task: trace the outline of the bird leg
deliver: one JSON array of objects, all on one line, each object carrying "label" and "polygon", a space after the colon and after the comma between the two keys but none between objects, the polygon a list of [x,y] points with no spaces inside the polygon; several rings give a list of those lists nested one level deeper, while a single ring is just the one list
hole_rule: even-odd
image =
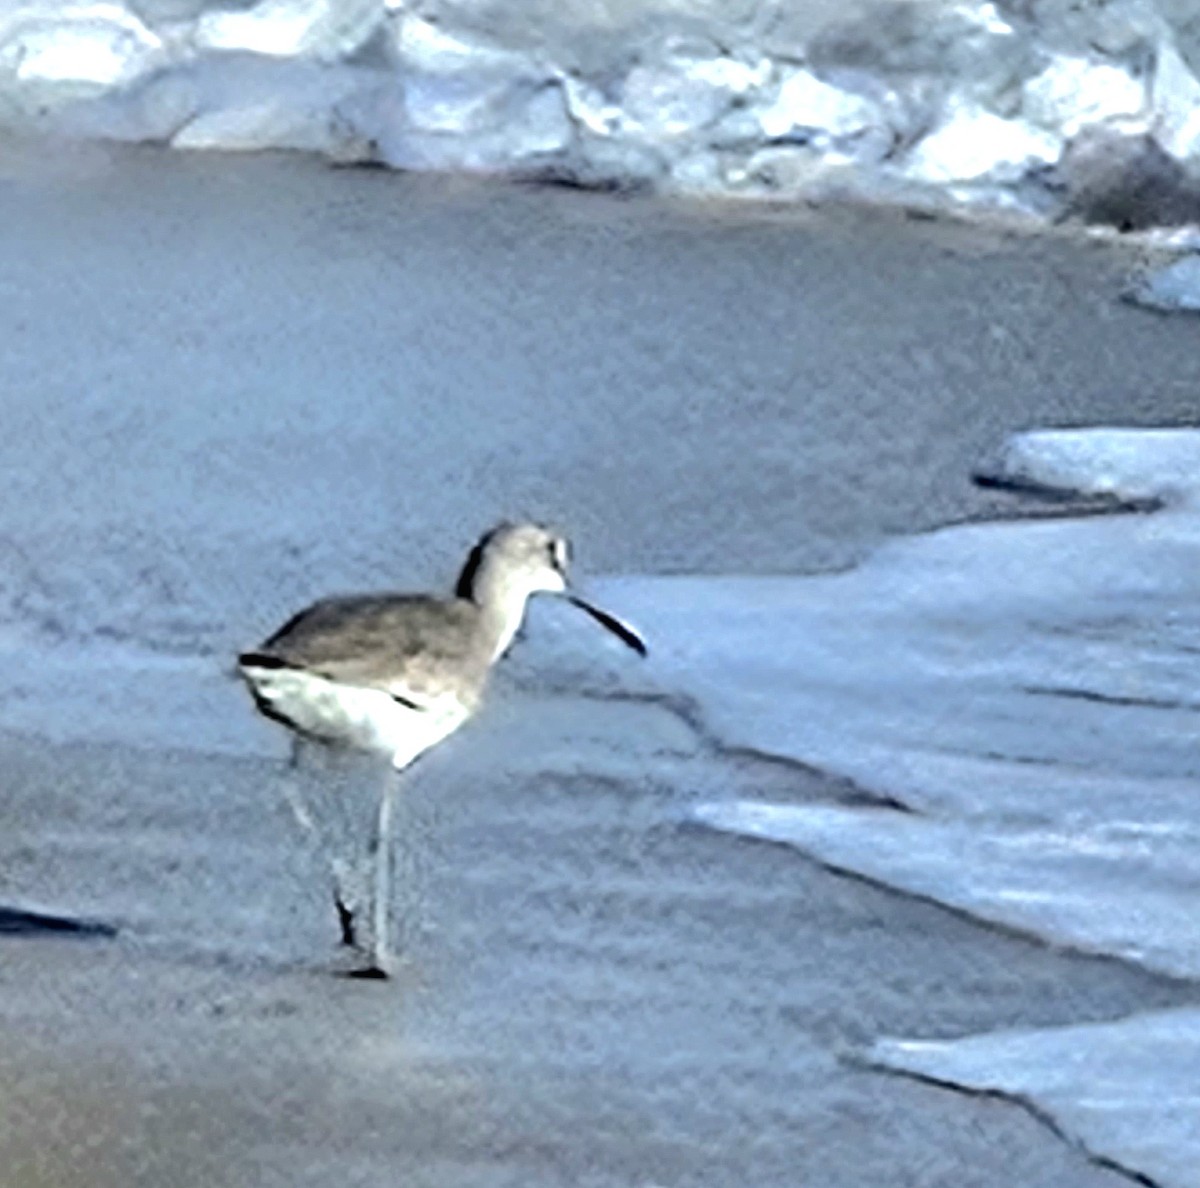
[{"label": "bird leg", "polygon": [[[333,899],[343,944],[358,951],[364,964],[352,976],[368,978],[386,978],[393,958],[391,947],[395,800],[399,786],[399,772],[390,765],[374,802],[369,809],[355,779],[345,778],[364,769],[358,763],[344,765],[344,757],[321,748],[300,744],[294,747],[292,769],[285,783],[285,796],[300,826],[324,854],[332,875]],[[322,786],[316,795],[306,796],[301,767],[320,770]],[[370,823],[362,819],[369,811]]]},{"label": "bird leg", "polygon": [[[343,945],[357,948],[359,928],[356,923],[367,896],[361,858],[357,860],[339,853],[348,837],[354,832],[342,805],[344,789],[324,787],[330,772],[329,757],[319,748],[298,739],[293,744],[288,773],[284,783],[284,796],[298,824],[330,868],[333,898]],[[306,771],[310,780],[319,770],[322,785],[316,797],[307,796],[304,782]]]},{"label": "bird leg", "polygon": [[298,740],[293,740],[287,773],[283,783],[284,796],[298,825],[304,833],[315,839],[319,836],[319,831],[311,809],[300,787],[306,751],[303,743]]},{"label": "bird leg", "polygon": [[359,919],[366,896],[361,862],[350,861],[334,855],[330,860],[332,876],[334,904],[338,919],[342,944],[351,947],[359,947]]},{"label": "bird leg", "polygon": [[357,936],[354,924],[354,910],[347,905],[341,897],[340,890],[335,884],[334,897],[335,907],[338,918],[342,944],[349,947],[357,947]]},{"label": "bird leg", "polygon": [[390,940],[392,885],[393,817],[400,772],[389,766],[379,794],[376,817],[368,846],[368,856],[373,868],[373,880],[370,909],[370,966],[360,972],[358,976],[386,978],[391,961]]}]

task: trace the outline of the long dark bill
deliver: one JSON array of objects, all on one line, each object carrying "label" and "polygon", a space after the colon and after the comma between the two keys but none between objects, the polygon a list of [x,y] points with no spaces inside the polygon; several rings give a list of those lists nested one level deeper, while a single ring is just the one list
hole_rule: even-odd
[{"label": "long dark bill", "polygon": [[568,595],[568,600],[591,616],[600,624],[619,638],[629,647],[643,656],[647,656],[647,646],[638,633],[615,617],[575,595]]}]

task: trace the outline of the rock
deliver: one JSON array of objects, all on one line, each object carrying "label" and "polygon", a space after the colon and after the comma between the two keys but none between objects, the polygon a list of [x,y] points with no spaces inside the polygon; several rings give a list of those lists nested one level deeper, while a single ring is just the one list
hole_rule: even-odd
[{"label": "rock", "polygon": [[763,86],[771,76],[770,64],[763,58],[752,64],[722,54],[708,43],[669,38],[649,60],[634,67],[625,78],[621,93],[622,114],[619,124],[622,130],[649,138],[675,138],[695,133],[712,124],[738,100],[743,99]]},{"label": "rock", "polygon": [[242,54],[202,60],[187,72],[153,80],[136,96],[137,104],[123,107],[140,111],[144,118],[171,122],[160,135],[177,148],[246,151],[275,148],[322,152],[343,159],[363,154],[361,134],[345,110],[356,96],[380,87],[380,74],[362,68]]},{"label": "rock", "polygon": [[720,154],[711,150],[702,150],[677,158],[671,165],[667,188],[673,193],[700,195],[717,195],[728,192],[729,188]]},{"label": "rock", "polygon": [[176,70],[153,75],[118,93],[106,92],[87,100],[75,103],[57,114],[56,128],[72,137],[93,138],[131,142],[169,142],[183,125],[196,116],[203,102],[193,70]]},{"label": "rock", "polygon": [[[1065,215],[1138,228],[1196,218],[1200,152],[1200,26],[1191,0],[866,0],[520,0],[198,0],[0,0],[0,116],[9,123],[83,135],[166,140],[184,147],[313,149],[354,161],[370,155],[401,168],[495,170],[583,185],[625,188],[649,184],[696,193],[799,195],[824,187],[904,204],[988,203],[1053,219]],[[289,73],[291,65],[332,72]]]},{"label": "rock", "polygon": [[1053,163],[1059,157],[1061,142],[1055,135],[1019,120],[1005,119],[971,104],[952,107],[948,118],[915,146],[903,167],[904,175],[914,180],[932,184],[1017,181],[1033,168]]},{"label": "rock", "polygon": [[[555,60],[566,70],[591,71],[603,56],[611,67],[621,66],[621,74],[627,72],[631,52],[665,34],[697,35],[722,45],[740,42],[759,24],[774,19],[772,0],[624,0],[419,0],[420,14],[444,30],[469,31],[469,36],[530,56]],[[599,56],[593,49],[597,42],[606,45]]]},{"label": "rock", "polygon": [[1025,83],[1022,93],[1021,111],[1024,116],[1043,128],[1070,138],[1089,125],[1123,117],[1134,119],[1144,115],[1147,103],[1147,84],[1121,67],[1084,57],[1063,55],[1056,57],[1046,69]]},{"label": "rock", "polygon": [[1035,68],[1036,57],[1026,33],[1000,13],[995,4],[978,0],[922,0],[921,4],[892,0],[873,5],[854,20],[832,25],[813,39],[807,56],[810,67],[826,79],[848,70],[872,77],[904,98],[905,105],[924,111],[926,118],[935,115],[945,95],[962,105],[970,103],[996,109]]},{"label": "rock", "polygon": [[1155,140],[1169,155],[1182,162],[1196,161],[1200,154],[1200,82],[1183,60],[1177,48],[1167,40],[1158,47],[1151,91],[1152,131]]},{"label": "rock", "polygon": [[505,75],[464,72],[457,74],[415,74],[406,79],[403,89],[407,121],[414,130],[431,133],[469,135],[498,128],[515,104],[515,93],[523,84]]},{"label": "rock", "polygon": [[384,163],[400,168],[485,171],[526,168],[528,163],[567,152],[576,134],[555,69],[533,58],[489,42],[451,34],[422,17],[407,13],[397,22],[391,44],[391,59],[397,69],[401,101],[386,101],[374,117],[363,117]]},{"label": "rock", "polygon": [[547,73],[544,69],[537,67],[531,57],[504,49],[491,43],[451,34],[438,25],[410,12],[400,17],[395,24],[391,44],[393,59],[403,73],[418,72],[446,75],[486,71],[517,76]]},{"label": "rock", "polygon": [[571,117],[581,129],[597,137],[610,137],[620,130],[623,118],[622,106],[598,85],[574,75],[568,75],[562,80],[568,111]]},{"label": "rock", "polygon": [[22,92],[29,105],[54,105],[125,86],[165,64],[170,56],[161,38],[119,4],[102,2],[60,5],[17,5],[0,16],[0,89],[14,94],[20,106]]},{"label": "rock", "polygon": [[1170,39],[1171,29],[1155,0],[1106,0],[1102,3],[1081,3],[1077,0],[1020,0],[1022,16],[1040,44],[1052,53],[1079,54],[1131,59],[1158,44],[1165,37]]},{"label": "rock", "polygon": [[1063,193],[1065,214],[1089,223],[1109,224],[1123,230],[1136,230],[1156,226],[1172,226],[1200,219],[1200,189],[1181,164],[1172,157],[1147,133],[1128,134],[1102,126],[1087,128],[1069,143],[1053,172],[1054,183]]},{"label": "rock", "polygon": [[729,104],[729,98],[721,89],[686,74],[661,67],[646,67],[638,66],[629,74],[624,83],[618,129],[654,138],[674,138],[694,133],[714,122]]},{"label": "rock", "polygon": [[821,145],[831,145],[866,132],[887,128],[887,120],[879,106],[858,95],[823,82],[808,70],[786,68],[774,99],[758,111],[758,118],[763,134],[772,141],[788,139]]},{"label": "rock", "polygon": [[1129,302],[1164,312],[1200,312],[1200,255],[1193,254],[1182,257],[1170,264],[1150,273],[1131,286],[1122,296]]},{"label": "rock", "polygon": [[618,127],[648,137],[674,138],[696,132],[715,121],[728,105],[730,99],[721,89],[668,68],[638,66],[625,79]]},{"label": "rock", "polygon": [[195,21],[207,9],[212,9],[212,0],[126,0],[126,7],[148,26],[160,31],[164,25]]},{"label": "rock", "polygon": [[729,181],[745,192],[781,195],[802,193],[813,185],[828,168],[823,154],[813,147],[799,144],[767,146],[753,153],[738,170],[729,171]]},{"label": "rock", "polygon": [[195,45],[202,50],[245,51],[280,57],[303,56],[329,62],[353,54],[367,42],[385,20],[385,9],[380,0],[260,0],[253,7],[243,10],[219,10],[205,12],[196,24],[193,36]]},{"label": "rock", "polygon": [[383,163],[399,168],[480,171],[492,171],[519,166],[528,167],[529,162],[566,153],[573,143],[574,128],[567,114],[561,87],[554,83],[509,83],[497,86],[493,80],[448,76],[438,80],[426,75],[414,92],[412,83],[404,89],[404,117],[370,133]]},{"label": "rock", "polygon": [[528,165],[521,174],[545,181],[584,189],[625,193],[645,191],[664,184],[668,174],[668,164],[664,155],[643,144],[614,139],[593,137],[577,130],[576,139],[563,154]]}]

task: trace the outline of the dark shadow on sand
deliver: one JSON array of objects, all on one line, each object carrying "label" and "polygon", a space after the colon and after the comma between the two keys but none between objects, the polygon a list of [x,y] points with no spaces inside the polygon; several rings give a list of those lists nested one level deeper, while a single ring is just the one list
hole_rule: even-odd
[{"label": "dark shadow on sand", "polygon": [[85,938],[110,938],[117,936],[117,928],[103,922],[36,912],[8,906],[0,905],[0,936],[28,936],[61,935]]}]

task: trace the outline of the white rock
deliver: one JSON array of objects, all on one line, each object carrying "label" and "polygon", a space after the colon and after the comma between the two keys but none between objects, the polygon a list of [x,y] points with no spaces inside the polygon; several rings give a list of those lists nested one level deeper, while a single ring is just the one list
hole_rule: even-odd
[{"label": "white rock", "polygon": [[467,86],[472,80],[447,77],[439,81],[446,84],[464,83],[464,90],[458,93],[444,92],[440,101],[428,93],[413,110],[411,89],[405,92],[405,119],[377,131],[365,128],[378,143],[381,160],[398,168],[483,171],[501,170],[565,152],[573,142],[574,128],[568,116],[561,90],[556,84],[512,86],[472,91]]},{"label": "white rock", "polygon": [[752,63],[723,55],[711,57],[696,57],[687,62],[687,70],[691,78],[723,90],[734,96],[744,96],[768,83],[772,73],[772,63],[767,57],[760,57]]},{"label": "white rock", "polygon": [[711,150],[702,150],[684,156],[672,163],[669,173],[669,187],[674,193],[697,195],[714,195],[728,192],[729,188],[719,153]]},{"label": "white rock", "polygon": [[1021,109],[1026,118],[1069,139],[1086,126],[1119,117],[1138,117],[1145,111],[1147,96],[1146,84],[1119,67],[1083,57],[1064,55],[1058,57],[1041,73],[1028,81],[1023,88]]},{"label": "white rock", "polygon": [[[405,129],[392,155],[408,167],[419,167],[415,162],[428,162],[428,168],[453,168],[461,161],[465,168],[498,168],[505,143],[512,146],[515,162],[528,155],[558,150],[574,135],[560,86],[555,83],[550,69],[528,56],[449,34],[431,22],[410,14],[400,20],[392,46],[404,89]],[[477,139],[456,149],[448,139],[454,136]]]},{"label": "white rock", "polygon": [[507,140],[508,150],[516,161],[557,153],[568,147],[574,136],[574,130],[567,114],[561,88],[552,84],[537,87],[530,93],[513,97],[499,129]]},{"label": "white rock", "polygon": [[386,14],[381,0],[261,0],[254,7],[242,11],[218,10],[205,13],[196,24],[194,42],[200,49],[241,50],[275,56],[305,56],[331,61],[352,53],[363,45],[382,24]]},{"label": "white rock", "polygon": [[[53,123],[117,135],[247,147],[298,146],[325,141],[324,94],[275,93],[255,75],[244,94],[227,89],[212,102],[204,69],[228,58],[330,66],[365,48],[386,55],[391,78],[359,107],[368,125],[381,127],[396,164],[522,170],[530,159],[559,153],[566,175],[620,184],[620,161],[637,162],[633,185],[651,178],[681,189],[794,190],[809,168],[854,169],[862,186],[885,184],[991,203],[1069,204],[1069,190],[1015,186],[1034,168],[1052,163],[1090,132],[1142,136],[1169,166],[1200,160],[1200,83],[1175,49],[1167,25],[1145,0],[1116,0],[1094,12],[1062,0],[1034,0],[1032,15],[1008,20],[1003,0],[933,0],[896,4],[890,16],[810,14],[804,38],[787,42],[750,18],[751,0],[737,19],[712,0],[666,0],[675,33],[630,17],[626,7],[572,0],[547,23],[494,12],[492,0],[433,0],[416,13],[410,0],[131,0],[144,21],[113,0],[0,0],[0,101],[16,116],[53,109]],[[1155,70],[1144,77],[1112,56],[1113,46],[1130,62],[1156,51]],[[802,155],[754,154],[801,144]],[[796,66],[801,50],[814,69]],[[159,87],[168,74],[183,85]]]},{"label": "white rock", "polygon": [[544,73],[531,66],[526,56],[480,42],[474,42],[447,32],[438,25],[410,12],[396,22],[392,47],[398,62],[406,69],[445,74],[475,71],[482,68],[494,71],[505,69],[514,74]]},{"label": "white rock", "polygon": [[1176,0],[1105,0],[1101,3],[1080,3],[1076,0],[1032,0],[1026,7],[1027,16],[1032,18],[1035,34],[1044,45],[1071,45],[1079,52],[1095,52],[1108,57],[1129,60],[1154,47],[1162,37],[1171,35],[1166,11],[1174,7],[1177,14],[1171,18],[1182,22],[1189,6]]},{"label": "white rock", "polygon": [[1137,304],[1163,311],[1174,312],[1179,311],[1200,312],[1200,255],[1186,255],[1168,265],[1154,271],[1130,289],[1125,295],[1127,299]]},{"label": "white rock", "polygon": [[627,191],[654,187],[663,183],[670,170],[665,155],[643,141],[608,136],[596,137],[577,129],[576,140],[554,171],[562,179],[586,188]]},{"label": "white rock", "polygon": [[1164,39],[1158,50],[1155,72],[1151,88],[1152,130],[1156,140],[1166,152],[1180,161],[1188,161],[1200,156],[1200,82],[1188,67],[1173,44]]},{"label": "white rock", "polygon": [[906,176],[925,183],[945,183],[986,181],[1001,182],[1018,180],[1033,166],[1050,164],[1059,158],[1062,142],[1056,135],[1018,120],[1008,120],[971,104],[958,107],[943,124],[923,139],[910,154],[903,171]]},{"label": "white rock", "polygon": [[97,3],[93,4],[68,4],[58,7],[22,5],[0,14],[0,74],[8,73],[16,82],[62,88],[67,95],[125,85],[164,63],[166,56],[162,41],[138,19],[118,4]]},{"label": "white rock", "polygon": [[628,73],[620,90],[620,113],[615,126],[631,135],[668,140],[689,136],[715,123],[737,101],[743,101],[768,82],[772,65],[762,56],[750,62],[717,51],[709,43],[670,37]]},{"label": "white rock", "polygon": [[623,115],[621,106],[591,82],[569,75],[562,82],[568,110],[572,118],[585,130],[598,137],[612,136],[620,127]]},{"label": "white rock", "polygon": [[767,146],[754,152],[740,168],[728,170],[729,181],[741,189],[771,194],[800,192],[811,186],[825,171],[826,163],[823,154],[810,145],[786,144]]},{"label": "white rock", "polygon": [[566,142],[572,133],[561,90],[556,84],[540,80],[515,80],[505,75],[464,73],[460,74],[417,74],[405,81],[404,94],[408,124],[416,131],[443,134],[467,135],[500,129],[511,123],[514,139],[527,140],[531,135],[540,147],[535,151],[552,151]]},{"label": "white rock", "polygon": [[187,70],[174,70],[152,75],[134,83],[132,87],[104,93],[72,104],[57,114],[56,127],[71,138],[112,140],[132,143],[147,142],[169,142],[183,125],[196,116],[202,105],[202,98],[194,72]]},{"label": "white rock", "polygon": [[331,113],[327,111],[297,110],[285,101],[268,99],[202,114],[189,121],[172,139],[172,147],[184,149],[215,149],[225,151],[246,151],[283,148],[328,152],[334,148],[334,137],[331,131]]},{"label": "white rock", "polygon": [[803,48],[804,61],[823,79],[842,87],[844,74],[856,75],[853,90],[883,103],[914,109],[916,132],[935,118],[945,95],[953,95],[961,102],[973,101],[986,108],[997,109],[1010,99],[1030,72],[1031,37],[1025,21],[1020,32],[1000,17],[994,4],[972,0],[921,0],[913,2],[851,6],[846,20],[833,20]]},{"label": "white rock", "polygon": [[463,72],[459,74],[416,74],[406,80],[404,89],[406,109],[410,126],[421,131],[448,134],[469,134],[494,127],[501,119],[501,110],[513,83],[508,77]]},{"label": "white rock", "polygon": [[626,77],[622,95],[622,123],[631,125],[644,134],[655,137],[677,137],[694,132],[715,121],[729,104],[729,97],[723,89],[660,66],[637,66]]},{"label": "white rock", "polygon": [[121,111],[138,123],[174,121],[167,133],[174,148],[230,150],[291,149],[332,153],[345,157],[358,132],[352,120],[343,114],[343,107],[353,98],[380,88],[380,74],[342,64],[329,65],[305,59],[282,59],[243,54],[200,59],[185,71],[152,79],[105,116],[121,135],[121,122],[113,117]]},{"label": "white rock", "polygon": [[837,139],[853,136],[869,129],[883,126],[885,122],[882,111],[867,99],[824,82],[808,71],[801,69],[790,69],[784,76],[774,100],[759,111],[759,119],[763,133],[770,139],[781,139],[790,136],[821,137]]},{"label": "white rock", "polygon": [[1005,36],[1015,33],[1014,27],[1003,19],[992,0],[986,0],[982,3],[964,4],[957,7],[956,14],[986,33]]}]

